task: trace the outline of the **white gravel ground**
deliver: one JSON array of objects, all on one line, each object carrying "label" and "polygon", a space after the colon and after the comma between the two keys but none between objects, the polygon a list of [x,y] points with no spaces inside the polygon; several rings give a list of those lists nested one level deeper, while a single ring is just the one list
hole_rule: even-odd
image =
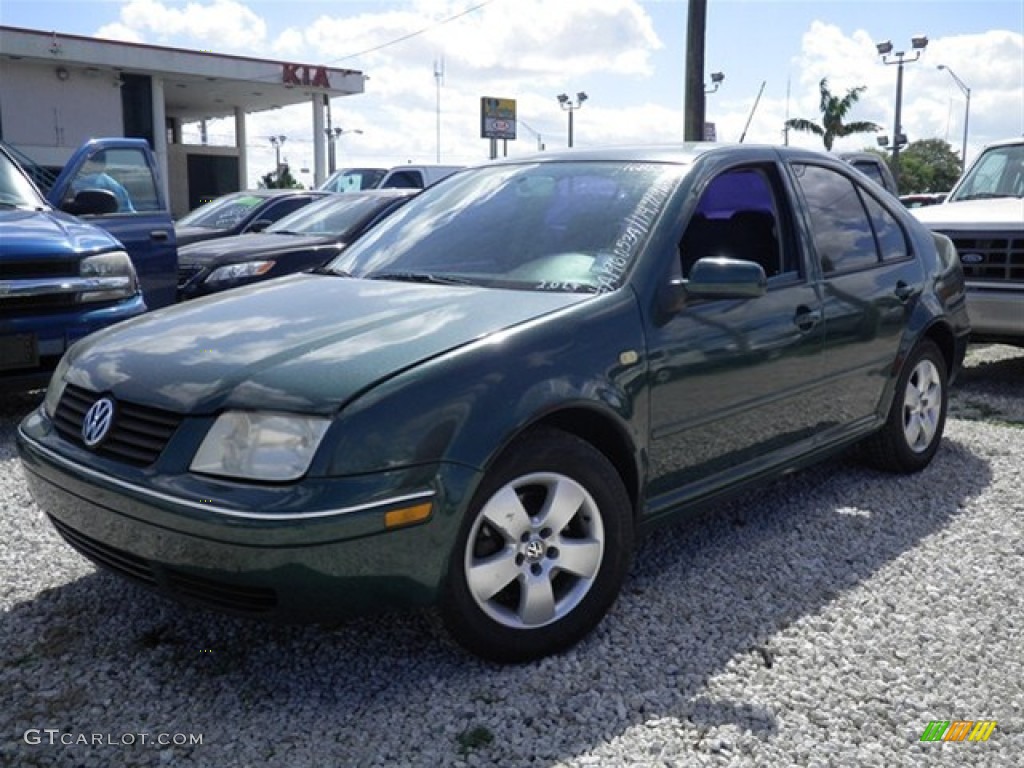
[{"label": "white gravel ground", "polygon": [[[211,768],[357,766],[1024,766],[1024,350],[972,348],[968,369],[953,396],[945,444],[930,468],[916,477],[887,477],[843,458],[790,477],[644,541],[620,602],[594,635],[569,654],[520,667],[497,667],[467,657],[448,644],[430,614],[375,617],[330,627],[277,627],[187,610],[93,568],[59,540],[26,492],[12,443],[16,422],[39,398],[8,398],[0,411],[0,767],[207,766]],[[996,720],[996,729],[985,743],[921,743],[920,737],[930,720]]]}]

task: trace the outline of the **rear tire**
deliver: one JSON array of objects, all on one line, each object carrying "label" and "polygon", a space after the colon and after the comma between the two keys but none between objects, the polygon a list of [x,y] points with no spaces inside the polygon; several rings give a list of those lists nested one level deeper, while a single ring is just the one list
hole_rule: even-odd
[{"label": "rear tire", "polygon": [[885,426],[863,443],[863,454],[868,464],[885,471],[907,473],[919,472],[930,463],[941,441],[948,407],[948,374],[945,360],[937,345],[929,339],[922,339],[907,358],[898,380],[894,397]]},{"label": "rear tire", "polygon": [[538,429],[513,445],[488,472],[473,499],[453,550],[441,613],[449,633],[462,646],[478,656],[498,662],[525,662],[562,651],[577,643],[596,626],[614,603],[629,566],[633,545],[631,503],[616,469],[600,451],[574,435],[551,429]]}]

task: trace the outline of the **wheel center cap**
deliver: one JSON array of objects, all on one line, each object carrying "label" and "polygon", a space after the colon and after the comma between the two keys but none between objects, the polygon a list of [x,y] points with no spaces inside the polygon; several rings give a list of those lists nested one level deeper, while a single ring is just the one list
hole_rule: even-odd
[{"label": "wheel center cap", "polygon": [[524,554],[530,562],[538,562],[545,556],[546,548],[542,541],[534,539],[527,543],[524,549]]}]

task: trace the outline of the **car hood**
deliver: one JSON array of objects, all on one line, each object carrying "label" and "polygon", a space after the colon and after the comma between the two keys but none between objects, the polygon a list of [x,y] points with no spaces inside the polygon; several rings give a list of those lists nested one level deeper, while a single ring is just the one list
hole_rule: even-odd
[{"label": "car hood", "polygon": [[959,229],[1024,229],[1024,199],[1007,197],[942,203],[912,210],[913,215],[930,228],[940,230],[951,227]]},{"label": "car hood", "polygon": [[270,233],[252,233],[195,243],[179,250],[179,264],[184,267],[200,268],[215,265],[243,262],[278,253],[311,249],[336,242],[335,238],[327,236],[293,235]]},{"label": "car hood", "polygon": [[211,413],[226,407],[330,413],[374,385],[406,369],[468,343],[590,298],[587,294],[509,291],[473,287],[427,285],[300,274],[160,310],[95,334],[77,344],[69,355],[68,382],[129,401],[178,412]]},{"label": "car hood", "polygon": [[40,210],[0,210],[0,257],[66,259],[70,256],[79,256],[121,248],[121,243],[103,229],[68,215],[44,209]]},{"label": "car hood", "polygon": [[223,230],[204,227],[195,227],[175,225],[175,233],[176,241],[180,247],[198,242],[223,238],[229,235]]}]

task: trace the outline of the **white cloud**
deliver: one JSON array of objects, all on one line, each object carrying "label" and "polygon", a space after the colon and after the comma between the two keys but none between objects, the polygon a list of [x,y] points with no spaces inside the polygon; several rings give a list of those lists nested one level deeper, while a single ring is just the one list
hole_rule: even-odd
[{"label": "white cloud", "polygon": [[126,34],[133,34],[137,40],[144,36],[147,42],[163,44],[173,41],[175,45],[192,44],[201,49],[213,45],[218,52],[244,52],[249,53],[262,47],[266,37],[266,23],[244,4],[230,0],[213,0],[209,3],[190,2],[179,8],[153,0],[130,0],[120,9],[120,23],[101,28],[96,34],[101,37],[113,37],[124,40]]}]

